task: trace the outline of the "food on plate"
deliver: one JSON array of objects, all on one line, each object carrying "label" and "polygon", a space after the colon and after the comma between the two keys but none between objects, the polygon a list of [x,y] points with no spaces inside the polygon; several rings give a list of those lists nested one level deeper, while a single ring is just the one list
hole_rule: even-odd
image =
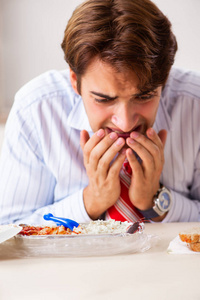
[{"label": "food on plate", "polygon": [[62,226],[39,226],[23,225],[22,223],[22,230],[18,233],[21,235],[29,236],[32,235],[56,235],[71,234],[71,230]]},{"label": "food on plate", "polygon": [[185,231],[180,232],[179,234],[180,240],[187,243],[189,248],[193,251],[198,252],[200,252],[200,227],[194,227]]},{"label": "food on plate", "polygon": [[111,219],[107,221],[100,220],[92,221],[89,223],[81,224],[80,229],[79,227],[75,228],[74,227],[74,232],[84,234],[102,234],[125,233],[127,230],[133,223],[130,223],[126,221],[125,222],[117,221]]},{"label": "food on plate", "polygon": [[88,234],[103,234],[124,233],[128,230],[127,229],[133,224],[126,221],[125,222],[117,221],[111,219],[111,220],[106,221],[100,220],[92,221],[88,223],[82,224],[77,227],[77,229],[75,226],[72,232],[70,229],[63,226],[39,226],[23,225],[22,223],[22,230],[18,234],[27,236],[34,235],[67,235]]}]

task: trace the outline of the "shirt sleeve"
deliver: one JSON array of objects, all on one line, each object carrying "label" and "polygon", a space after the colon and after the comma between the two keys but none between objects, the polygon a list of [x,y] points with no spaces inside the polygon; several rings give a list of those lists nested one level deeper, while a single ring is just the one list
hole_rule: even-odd
[{"label": "shirt sleeve", "polygon": [[54,215],[59,217],[63,217],[75,220],[80,223],[83,223],[91,221],[85,209],[84,204],[82,200],[83,199],[82,195],[83,189],[82,189],[71,195],[59,201],[54,203],[55,204],[45,206],[38,209],[31,214],[16,221],[14,223],[18,224],[22,223],[21,224],[50,225],[50,222],[43,219],[44,214],[52,213]]},{"label": "shirt sleeve", "polygon": [[190,187],[188,187],[189,191],[189,196],[184,196],[183,194],[179,193],[176,191],[171,190],[173,202],[172,200],[172,207],[163,221],[164,222],[195,222],[200,221],[200,151],[198,151],[194,164],[193,169],[193,178],[192,183]]},{"label": "shirt sleeve", "polygon": [[172,197],[172,206],[170,210],[167,215],[162,222],[164,223],[169,222],[195,222],[200,221],[200,202],[197,200],[191,200],[177,192],[171,191]]},{"label": "shirt sleeve", "polygon": [[14,106],[9,116],[5,130],[5,137],[2,149],[0,164],[0,224],[14,223],[43,224],[47,222],[42,218],[45,213],[51,213],[56,216],[70,218],[78,222],[88,222],[90,219],[85,209],[83,201],[83,189],[81,188],[73,193],[61,199],[54,199],[55,188],[57,183],[56,179],[44,160],[42,153],[42,147],[38,134],[31,116],[30,109],[16,111]]}]

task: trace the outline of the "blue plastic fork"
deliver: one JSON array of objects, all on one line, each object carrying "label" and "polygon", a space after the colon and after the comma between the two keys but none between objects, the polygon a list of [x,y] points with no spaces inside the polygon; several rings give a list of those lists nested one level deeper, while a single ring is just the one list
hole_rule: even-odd
[{"label": "blue plastic fork", "polygon": [[46,214],[42,217],[46,220],[52,221],[56,222],[57,225],[64,225],[62,226],[69,228],[72,232],[74,228],[74,227],[78,227],[79,225],[79,223],[78,223],[73,220],[65,218],[57,217],[53,216],[53,214],[49,213],[50,214]]}]

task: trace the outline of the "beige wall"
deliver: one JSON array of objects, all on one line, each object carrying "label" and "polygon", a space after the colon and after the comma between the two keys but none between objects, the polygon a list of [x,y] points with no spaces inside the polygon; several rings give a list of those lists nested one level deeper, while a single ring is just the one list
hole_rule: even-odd
[{"label": "beige wall", "polygon": [[[0,0],[0,64],[1,69],[0,74],[0,111],[7,108],[9,110],[13,102],[14,96],[16,92],[23,84],[44,71],[55,68],[62,69],[66,67],[60,46],[67,21],[74,9],[83,0]],[[200,27],[200,20],[199,16],[200,10],[200,0],[155,0],[156,3],[172,21],[174,30],[177,36],[179,44],[179,51],[177,56],[176,65],[183,67],[200,70],[200,61],[199,57],[200,43],[199,33]]]},{"label": "beige wall", "polygon": [[4,86],[3,81],[4,83],[3,76],[3,69],[4,71],[3,64],[3,48],[2,31],[2,4],[1,0],[0,1],[0,110],[2,106],[3,108],[3,97],[5,93],[4,92]]},{"label": "beige wall", "polygon": [[200,0],[153,0],[159,7],[168,17],[171,21],[173,30],[176,35],[178,42],[179,49],[178,50],[175,64],[180,67],[183,67],[200,71],[200,61],[199,57],[200,49]]},{"label": "beige wall", "polygon": [[0,154],[1,156],[1,151],[3,142],[4,134],[4,125],[2,124],[0,124]]}]

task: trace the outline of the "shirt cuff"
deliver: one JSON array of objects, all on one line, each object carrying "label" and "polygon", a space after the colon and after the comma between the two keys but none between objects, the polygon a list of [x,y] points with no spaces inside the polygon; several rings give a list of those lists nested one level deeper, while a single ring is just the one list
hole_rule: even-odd
[{"label": "shirt cuff", "polygon": [[80,223],[86,223],[92,221],[92,220],[87,213],[87,212],[84,205],[83,196],[83,189],[80,190],[74,194],[72,199],[70,199],[71,201],[70,205],[71,207],[71,213],[73,217],[74,220]]},{"label": "shirt cuff", "polygon": [[170,210],[162,222],[164,223],[169,222],[195,222],[199,221],[200,215],[200,202],[196,200],[194,200],[187,198],[179,193],[175,192],[171,190],[172,198],[172,206]]}]

